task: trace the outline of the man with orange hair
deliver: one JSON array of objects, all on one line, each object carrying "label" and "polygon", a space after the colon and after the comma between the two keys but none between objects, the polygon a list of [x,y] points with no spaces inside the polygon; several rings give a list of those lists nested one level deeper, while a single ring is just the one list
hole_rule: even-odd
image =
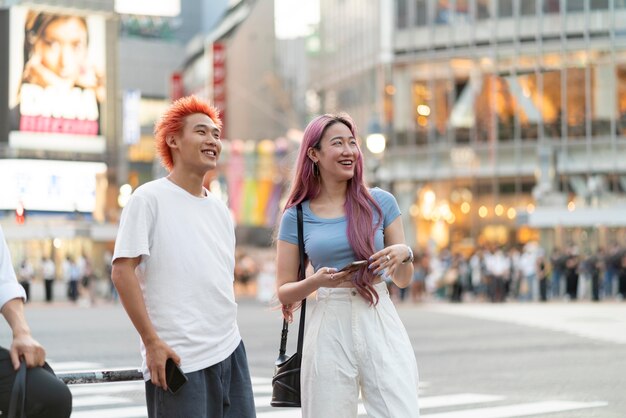
[{"label": "man with orange hair", "polygon": [[[237,309],[233,291],[235,241],[233,221],[225,204],[202,185],[207,172],[216,168],[222,147],[220,139],[221,122],[216,109],[191,95],[178,100],[169,107],[155,126],[156,146],[162,162],[169,172],[167,177],[149,182],[136,189],[123,211],[113,257],[112,278],[126,312],[140,335],[148,413],[150,417],[255,417],[255,408],[245,350],[236,321]],[[166,361],[172,359],[187,377],[187,382],[178,391],[166,376]]]}]

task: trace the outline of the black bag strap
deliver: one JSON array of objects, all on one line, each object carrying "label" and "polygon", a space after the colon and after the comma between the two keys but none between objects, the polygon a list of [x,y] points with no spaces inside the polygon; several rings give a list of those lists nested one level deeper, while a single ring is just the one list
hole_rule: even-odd
[{"label": "black bag strap", "polygon": [[19,406],[20,416],[22,418],[26,418],[25,409],[26,387],[26,361],[23,360],[17,373],[16,374],[11,393],[10,401],[9,405],[8,418],[17,418],[17,409]]},{"label": "black bag strap", "polygon": [[[298,234],[299,256],[300,260],[299,267],[299,281],[305,279],[305,251],[304,246],[303,223],[302,204],[297,204],[297,218]],[[301,306],[299,330],[297,348],[297,353],[302,354],[305,321],[306,305],[306,297],[301,301]]]},{"label": "black bag strap", "polygon": [[[305,276],[305,256],[303,230],[303,222],[302,207],[299,203],[296,208],[297,210],[297,228],[298,236],[299,260],[298,281],[303,280]],[[306,298],[304,298],[301,303],[301,308],[299,330],[297,348],[297,353],[302,353],[306,304]],[[281,342],[279,352],[279,361],[284,358],[286,351],[288,329],[289,323],[285,318],[283,321],[283,326],[281,336]]]}]

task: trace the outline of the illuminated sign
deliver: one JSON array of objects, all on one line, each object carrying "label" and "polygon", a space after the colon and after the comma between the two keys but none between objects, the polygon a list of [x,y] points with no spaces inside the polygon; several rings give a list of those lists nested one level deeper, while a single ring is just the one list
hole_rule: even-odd
[{"label": "illuminated sign", "polygon": [[181,8],[180,0],[115,0],[115,11],[120,14],[129,14],[149,16],[164,16],[173,17],[180,14]]},{"label": "illuminated sign", "polygon": [[0,159],[0,176],[3,180],[3,185],[0,189],[0,210],[11,210],[16,208],[20,205],[27,211],[92,212],[96,209],[96,193],[98,182],[106,182],[106,164],[97,162],[84,162],[16,159]]},{"label": "illuminated sign", "polygon": [[133,90],[128,90],[124,91],[123,102],[123,143],[130,145],[135,144],[139,142],[141,135],[140,115],[141,101],[141,94],[140,90],[135,89]]},{"label": "illuminated sign", "polygon": [[105,19],[100,16],[84,16],[45,12],[21,7],[12,7],[10,20],[9,95],[10,128],[9,141],[10,148],[22,148],[98,153],[105,151],[105,141],[102,135],[102,114],[105,97]]}]

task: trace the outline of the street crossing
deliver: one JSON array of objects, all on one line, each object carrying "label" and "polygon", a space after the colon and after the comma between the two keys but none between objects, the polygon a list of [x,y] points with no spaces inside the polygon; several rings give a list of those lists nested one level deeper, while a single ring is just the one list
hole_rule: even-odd
[{"label": "street crossing", "polygon": [[[500,394],[468,393],[437,393],[441,391],[427,382],[420,382],[420,409],[422,418],[509,418],[547,415],[562,412],[592,410],[607,406],[607,402],[578,402],[554,399],[531,399],[521,402],[508,399]],[[127,382],[69,385],[73,398],[73,409],[72,418],[147,418],[144,394],[144,381],[131,381]],[[270,407],[271,395],[271,377],[253,377],[252,381],[258,418],[301,418],[300,409],[286,408],[274,408]],[[52,361],[51,365],[57,373],[110,369],[99,363],[76,362],[56,363]],[[364,405],[359,402],[358,417],[367,417]],[[129,369],[134,367],[115,367],[119,369]]]},{"label": "street crossing", "polygon": [[431,304],[425,305],[421,308],[428,311],[494,321],[504,322],[561,332],[601,342],[607,342],[615,344],[626,344],[626,320],[624,304],[614,303],[598,304],[582,302],[578,303],[559,303],[541,304],[533,303],[481,304]]}]

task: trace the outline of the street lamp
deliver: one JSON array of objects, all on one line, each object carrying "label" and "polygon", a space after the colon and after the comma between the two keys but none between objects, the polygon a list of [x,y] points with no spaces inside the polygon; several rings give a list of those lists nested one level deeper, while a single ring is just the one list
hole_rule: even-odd
[{"label": "street lamp", "polygon": [[129,184],[123,184],[120,188],[118,197],[117,202],[118,200],[118,205],[122,208],[124,208],[128,202],[130,198],[132,191],[132,186]]},{"label": "street lamp", "polygon": [[372,133],[367,136],[366,141],[366,145],[369,151],[373,154],[378,158],[384,151],[386,146],[386,139],[384,135],[380,133]]},{"label": "street lamp", "polygon": [[381,132],[382,130],[376,118],[373,118],[368,127],[369,134],[366,138],[366,147],[371,152],[374,157],[372,164],[372,171],[374,182],[378,183],[377,173],[380,166],[383,155],[386,145],[386,138]]},{"label": "street lamp", "polygon": [[383,132],[380,124],[376,115],[374,115],[370,120],[368,124],[368,135],[366,139],[366,146],[373,154],[378,155],[384,151],[385,147],[386,140],[382,132]]}]

